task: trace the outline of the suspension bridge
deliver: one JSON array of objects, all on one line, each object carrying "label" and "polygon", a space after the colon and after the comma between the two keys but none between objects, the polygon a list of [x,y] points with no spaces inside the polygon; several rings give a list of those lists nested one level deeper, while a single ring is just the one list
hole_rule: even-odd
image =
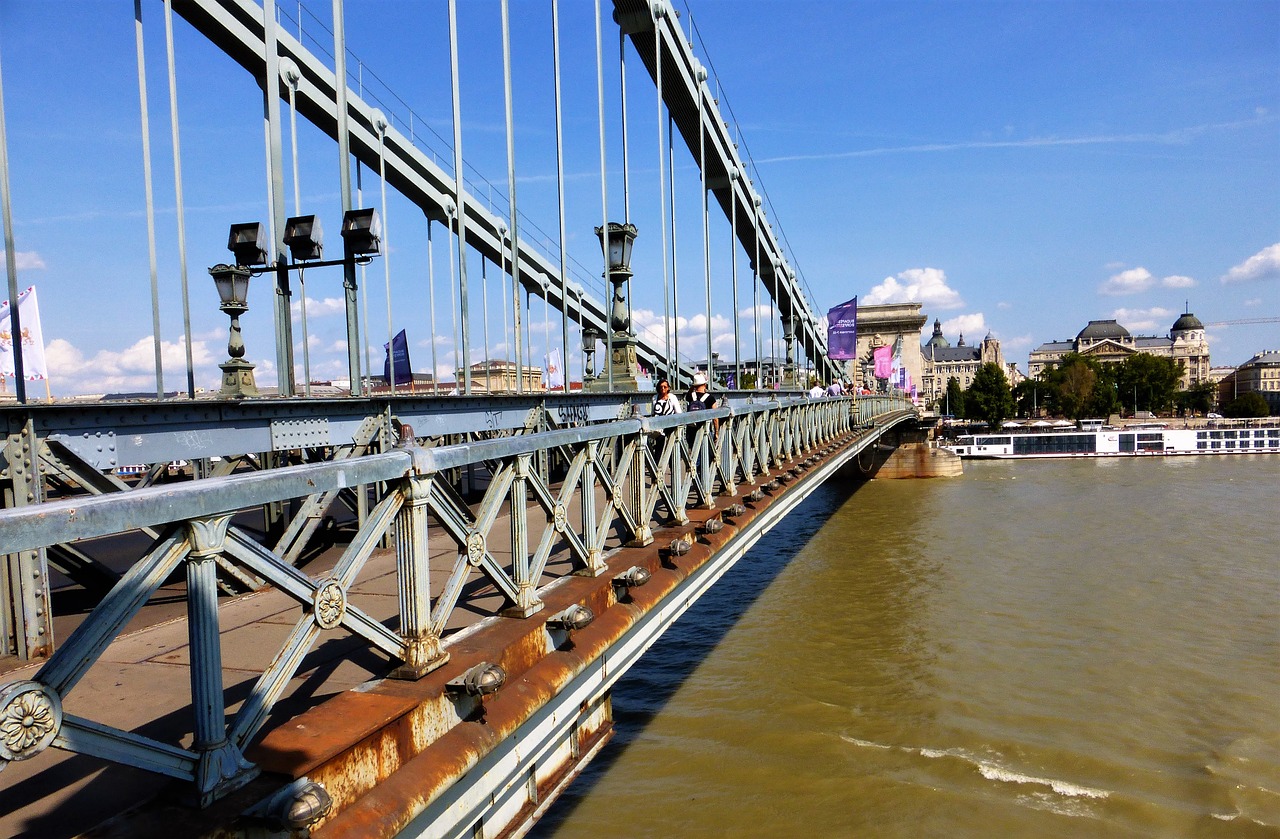
[{"label": "suspension bridge", "polygon": [[[876,470],[921,421],[909,398],[892,390],[815,398],[808,382],[860,378],[828,349],[826,332],[751,165],[679,14],[664,0],[624,0],[567,7],[594,45],[594,63],[573,78],[593,78],[599,170],[591,247],[569,254],[559,3],[548,3],[550,37],[537,39],[551,72],[556,199],[541,202],[519,178],[511,14],[507,1],[494,2],[485,53],[500,73],[507,179],[501,190],[465,162],[459,53],[469,34],[456,2],[415,9],[448,36],[445,93],[454,136],[448,142],[348,49],[342,0],[321,20],[302,4],[229,0],[137,1],[134,10],[143,137],[149,137],[146,78],[161,71],[169,84],[178,231],[183,231],[182,146],[176,91],[223,80],[262,112],[241,127],[266,161],[265,222],[232,222],[211,274],[231,325],[219,392],[198,392],[183,237],[178,235],[187,389],[166,393],[164,371],[154,236],[150,241],[156,396],[117,402],[46,401],[28,393],[17,353],[18,400],[3,407],[2,612],[8,656],[0,683],[0,821],[7,835],[500,836],[523,834],[611,736],[610,688],[653,642],[816,485]],[[311,368],[305,275],[342,275],[345,389],[321,391]],[[342,257],[325,259],[321,216],[302,214],[299,182],[322,154],[337,201]],[[397,353],[394,317],[411,297],[430,334],[431,375],[418,380]],[[702,375],[719,381],[714,409],[653,416],[652,382],[666,377],[681,391]],[[368,269],[382,262],[388,325],[385,377],[370,371]],[[10,300],[19,300],[8,172],[24,162],[10,153],[0,120]],[[694,272],[676,256],[689,214],[701,234]],[[174,43],[224,63],[182,76]],[[559,235],[547,236],[523,207],[553,206]],[[544,390],[536,356],[560,360],[560,385]],[[144,38],[164,33],[164,70],[149,66]],[[713,284],[711,225],[729,249]],[[268,280],[270,305],[247,305],[253,277]],[[150,150],[144,152],[148,222],[156,213]],[[249,361],[266,333],[274,337],[274,362]],[[730,328],[714,336],[715,298],[732,311]],[[648,317],[640,324],[632,277],[643,276]],[[631,264],[639,231],[660,242]],[[448,251],[449,270],[435,276],[435,239]],[[644,180],[637,162],[639,135],[649,137]],[[378,181],[378,201],[362,201],[366,177]],[[403,255],[425,242],[425,270]],[[519,48],[533,50],[528,32],[515,26]]]}]

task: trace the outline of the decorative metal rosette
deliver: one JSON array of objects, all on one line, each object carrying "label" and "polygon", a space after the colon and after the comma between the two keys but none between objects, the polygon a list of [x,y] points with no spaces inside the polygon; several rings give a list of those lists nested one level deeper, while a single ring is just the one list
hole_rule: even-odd
[{"label": "decorative metal rosette", "polygon": [[564,505],[558,502],[554,505],[553,512],[553,524],[554,528],[557,533],[564,533],[567,527],[567,514]]},{"label": "decorative metal rosette", "polygon": [[0,689],[0,759],[7,761],[23,760],[34,756],[49,746],[60,730],[63,719],[60,697],[42,683],[26,680],[9,684]]},{"label": "decorative metal rosette", "polygon": [[480,531],[472,531],[466,538],[466,549],[468,562],[472,567],[480,567],[486,548],[485,536]]},{"label": "decorative metal rosette", "polygon": [[330,579],[322,582],[318,587],[314,595],[314,614],[317,625],[324,629],[333,629],[339,625],[345,613],[346,605],[346,596],[341,584],[336,580]]}]

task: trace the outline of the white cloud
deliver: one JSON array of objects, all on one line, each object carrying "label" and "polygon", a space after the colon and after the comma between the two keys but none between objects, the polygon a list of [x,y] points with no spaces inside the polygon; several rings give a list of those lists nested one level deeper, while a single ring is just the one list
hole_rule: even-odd
[{"label": "white cloud", "polygon": [[1005,301],[1001,301],[997,303],[997,309],[1002,310],[1008,310],[1013,308],[1013,304],[1009,302]]},{"label": "white cloud", "polygon": [[941,323],[944,333],[955,347],[958,343],[959,337],[964,334],[966,345],[972,346],[980,342],[988,331],[983,313],[976,313],[957,316]]},{"label": "white cloud", "polygon": [[1161,285],[1166,288],[1188,288],[1196,286],[1197,283],[1195,279],[1187,276],[1177,275],[1173,275],[1162,278]]},{"label": "white cloud", "polygon": [[1220,278],[1221,283],[1227,284],[1280,279],[1280,242],[1266,248],[1230,269],[1227,273]]},{"label": "white cloud", "polygon": [[1098,288],[1099,293],[1104,295],[1117,296],[1139,293],[1150,289],[1156,282],[1155,277],[1145,268],[1139,267],[1120,272],[1113,275]]},{"label": "white cloud", "polygon": [[1001,340],[1002,349],[1007,356],[1009,350],[1027,350],[1032,346],[1033,340],[1031,334],[1016,336],[1012,338]]},{"label": "white cloud", "polygon": [[[151,336],[146,336],[120,351],[102,350],[89,357],[65,339],[53,339],[46,344],[45,353],[52,386],[62,395],[92,393],[129,392],[154,392],[156,386],[154,348]],[[184,341],[180,337],[177,341],[161,341],[161,353],[165,390],[185,389],[186,352]],[[218,361],[205,341],[193,341],[192,354],[197,386],[211,386],[218,379],[215,366]]]},{"label": "white cloud", "polygon": [[44,269],[47,267],[39,253],[34,251],[14,251],[16,267],[19,271],[25,270]]},{"label": "white cloud", "polygon": [[887,277],[858,302],[865,305],[874,305],[890,303],[915,302],[923,303],[926,308],[941,309],[951,309],[963,307],[964,303],[959,293],[948,286],[945,271],[934,268],[911,268],[900,273],[895,277]]},{"label": "white cloud", "polygon": [[[309,321],[314,318],[330,316],[345,313],[345,300],[341,298],[325,298],[320,300],[307,296],[307,316]],[[301,301],[295,300],[292,304],[291,308],[295,317],[300,317],[301,309]]]},{"label": "white cloud", "polygon": [[1245,301],[1244,301],[1243,305],[1247,307],[1256,307],[1262,304],[1262,298],[1251,298]]},{"label": "white cloud", "polygon": [[1117,309],[1112,312],[1113,317],[1131,331],[1148,331],[1166,329],[1175,317],[1175,313],[1159,306],[1147,309],[1131,309],[1123,308]]}]

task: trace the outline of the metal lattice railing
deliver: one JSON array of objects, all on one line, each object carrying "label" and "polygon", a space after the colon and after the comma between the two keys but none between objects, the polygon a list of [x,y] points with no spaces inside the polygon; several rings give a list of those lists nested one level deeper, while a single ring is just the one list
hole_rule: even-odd
[{"label": "metal lattice railing", "polygon": [[[244,755],[322,634],[340,628],[391,659],[398,677],[417,678],[448,660],[446,635],[472,581],[482,577],[503,604],[493,611],[519,620],[539,611],[539,590],[566,573],[603,574],[606,552],[619,544],[648,544],[654,524],[688,522],[687,506],[713,507],[715,496],[767,478],[772,468],[882,415],[909,407],[892,396],[774,402],[654,418],[637,418],[433,448],[418,447],[410,434],[396,450],[338,461],[302,465],[0,511],[0,553],[15,553],[148,528],[159,534],[102,601],[31,679],[0,687],[0,759],[7,762],[31,757],[51,745],[190,781],[205,805],[257,774]],[[62,711],[64,700],[168,577],[185,571],[190,648],[191,746],[185,747]],[[301,615],[230,720],[223,684],[217,571],[220,563],[261,579],[301,606]],[[376,494],[371,509],[331,570],[314,578],[292,564],[293,540],[268,548],[233,523],[237,512],[269,504],[300,502],[352,489]],[[394,544],[398,614],[382,620],[352,601],[352,587],[380,545]],[[450,478],[460,470],[478,471],[488,478],[482,497],[470,503]],[[450,569],[440,591],[431,591],[429,569],[442,555]],[[431,529],[449,538],[427,539]]]}]

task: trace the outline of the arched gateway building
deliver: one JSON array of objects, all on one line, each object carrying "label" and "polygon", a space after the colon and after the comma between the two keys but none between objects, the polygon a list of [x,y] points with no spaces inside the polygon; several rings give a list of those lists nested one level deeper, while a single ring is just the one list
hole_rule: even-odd
[{"label": "arched gateway building", "polygon": [[1168,337],[1134,336],[1115,320],[1093,320],[1071,341],[1049,342],[1041,345],[1029,354],[1028,375],[1034,378],[1046,367],[1056,365],[1067,353],[1077,353],[1105,363],[1120,362],[1137,353],[1146,353],[1183,362],[1183,371],[1179,386],[1183,389],[1208,378],[1210,366],[1209,351],[1203,323],[1190,312],[1184,312],[1173,324]]}]

